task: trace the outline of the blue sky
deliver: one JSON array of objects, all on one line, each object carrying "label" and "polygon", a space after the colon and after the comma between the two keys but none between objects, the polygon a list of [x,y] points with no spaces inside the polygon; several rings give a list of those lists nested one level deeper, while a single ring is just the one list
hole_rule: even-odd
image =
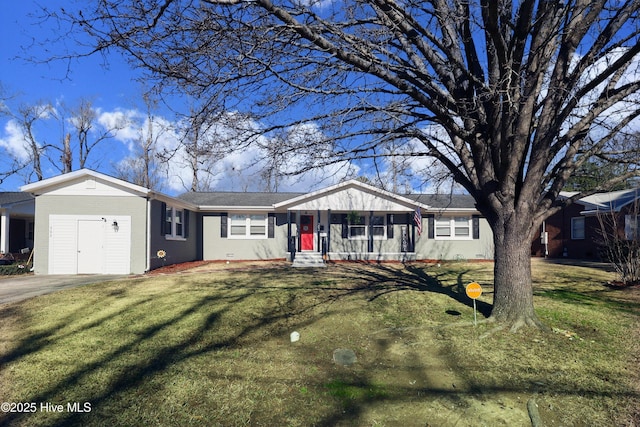
[{"label": "blue sky", "polygon": [[[3,6],[3,12],[0,17],[0,81],[5,92],[13,97],[7,101],[8,107],[15,111],[23,104],[33,105],[40,102],[65,103],[72,105],[82,97],[91,99],[95,105],[107,111],[117,108],[130,108],[134,107],[140,92],[138,83],[132,80],[133,73],[122,59],[116,56],[109,57],[109,69],[102,66],[100,57],[83,58],[69,63],[58,61],[46,63],[36,63],[28,61],[26,57],[46,58],[50,53],[33,41],[46,39],[54,33],[50,23],[36,24],[39,13],[39,2],[32,0],[23,0],[16,2],[6,2]],[[60,136],[60,126],[48,121],[47,126],[42,126],[36,136],[40,140],[49,140]],[[0,190],[9,191],[17,190],[24,183],[22,177],[15,177],[0,184]],[[7,137],[6,131],[7,117],[0,117],[0,138]],[[126,152],[121,149],[127,148],[121,143],[111,145],[111,150],[122,155]],[[53,8],[65,1],[47,0],[46,5]],[[70,74],[66,71],[70,65]],[[7,162],[4,157],[0,162]]]},{"label": "blue sky", "polygon": [[[102,56],[75,59],[70,62],[58,61],[39,63],[27,60],[28,56],[42,59],[57,55],[60,45],[52,43],[43,48],[37,41],[59,38],[59,29],[52,20],[38,23],[41,12],[38,1],[24,0],[17,2],[7,2],[0,17],[0,81],[5,93],[12,96],[5,101],[5,108],[17,113],[21,105],[36,105],[43,102],[51,103],[56,110],[63,105],[74,107],[80,99],[89,99],[98,111],[101,123],[109,123],[119,116],[136,122],[138,126],[129,125],[117,133],[116,137],[103,142],[91,154],[89,162],[86,166],[108,174],[114,174],[114,165],[128,156],[133,156],[133,142],[144,126],[146,116],[141,96],[143,89],[135,79],[136,71],[131,69],[123,58],[116,54],[107,57],[108,67],[104,66]],[[234,153],[208,168],[216,171],[210,182],[215,189],[240,191],[263,190],[264,183],[260,176],[259,152],[247,151]],[[334,164],[329,170],[321,170],[304,177],[293,177],[283,180],[279,186],[279,191],[308,191],[317,184],[321,186],[333,183],[344,177]],[[18,156],[21,135],[16,129],[16,122],[5,116],[0,116],[0,171],[8,167],[7,150]],[[170,194],[182,193],[191,180],[178,154],[177,160],[164,171],[168,178],[161,190]],[[65,131],[61,122],[50,118],[38,122],[35,135],[40,144],[54,142],[59,145]],[[14,191],[31,179],[23,174],[6,179],[0,185],[0,191]],[[169,126],[176,123],[166,110],[155,111],[157,126]],[[172,150],[177,144],[178,136],[174,133],[166,132],[160,146]],[[56,10],[62,5],[69,7],[69,3],[62,0],[47,0],[45,4],[49,9]],[[45,177],[55,176],[60,172],[51,163],[44,166]],[[68,39],[63,42],[73,49],[73,41]]]},{"label": "blue sky", "polygon": [[[131,81],[132,72],[122,59],[114,55],[109,58],[110,70],[103,67],[98,56],[71,61],[69,75],[67,75],[67,63],[62,61],[37,64],[23,59],[30,56],[42,59],[55,52],[50,52],[33,41],[44,40],[57,35],[52,22],[37,23],[40,12],[39,1],[23,0],[18,2],[8,2],[3,5],[3,12],[0,17],[1,58],[3,65],[0,69],[0,79],[9,91],[16,93],[26,102],[34,102],[42,99],[75,98],[83,96],[95,96],[97,101],[106,106],[119,105],[128,98],[137,85]],[[67,2],[58,0],[46,0],[47,7],[56,8]]]},{"label": "blue sky", "polygon": [[[74,59],[69,63],[62,61],[39,63],[28,61],[25,57],[47,58],[61,53],[55,51],[66,44],[69,49],[74,49],[73,39],[67,37],[62,44],[49,43],[44,48],[37,41],[60,38],[59,29],[52,20],[38,24],[42,3],[51,10],[57,10],[62,6],[71,9],[74,3],[68,0],[24,0],[16,2],[7,2],[0,17],[0,82],[6,93],[16,96],[6,101],[6,106],[15,113],[22,104],[35,105],[41,102],[49,102],[57,109],[65,105],[73,107],[82,99],[89,99],[98,112],[100,124],[113,123],[118,117],[134,123],[119,131],[115,137],[103,142],[91,154],[88,167],[114,176],[116,163],[134,155],[135,140],[146,127],[146,115],[141,95],[144,90],[136,79],[137,71],[131,69],[124,59],[116,54],[107,57],[108,67],[104,66],[102,56]],[[203,166],[212,174],[205,176],[215,190],[262,191],[265,185],[261,172],[265,166],[264,153],[254,147],[243,151],[236,151],[212,164]],[[278,184],[278,191],[308,191],[336,183],[344,179],[360,175],[385,173],[385,160],[381,160],[379,168],[363,165],[334,164],[302,175],[285,177]],[[166,179],[161,191],[170,194],[178,194],[185,191],[190,179],[184,154],[179,151],[163,173]],[[8,149],[14,156],[20,154],[21,137],[10,117],[0,116],[0,171],[5,170]],[[36,139],[43,144],[53,141],[59,146],[65,133],[58,119],[49,118],[40,121],[36,130]],[[22,184],[35,180],[22,174],[5,180],[0,185],[0,191],[17,191]],[[153,112],[157,115],[154,124],[157,128],[175,126],[176,119],[166,108]],[[179,137],[175,132],[164,132],[159,143],[161,148],[175,151]],[[50,163],[44,166],[45,178],[60,174],[55,165]],[[294,154],[285,163],[292,171],[303,161]],[[427,161],[424,157],[411,161],[414,172],[424,168]],[[297,130],[306,135],[315,131],[311,125]],[[392,178],[381,176],[379,181],[389,183]],[[171,100],[177,105],[185,105],[184,100]],[[261,127],[259,123],[248,123],[252,126]]]}]

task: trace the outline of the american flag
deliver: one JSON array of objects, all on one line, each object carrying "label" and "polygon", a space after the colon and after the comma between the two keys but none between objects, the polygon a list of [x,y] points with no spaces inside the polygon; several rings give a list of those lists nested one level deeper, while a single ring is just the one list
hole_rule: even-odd
[{"label": "american flag", "polygon": [[420,209],[419,207],[415,209],[414,216],[414,221],[416,225],[418,234],[419,236],[421,235],[422,227],[422,218]]}]

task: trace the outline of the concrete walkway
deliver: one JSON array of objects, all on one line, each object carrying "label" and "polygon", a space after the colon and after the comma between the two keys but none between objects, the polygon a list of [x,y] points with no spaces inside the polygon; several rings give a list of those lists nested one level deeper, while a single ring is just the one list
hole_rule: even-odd
[{"label": "concrete walkway", "polygon": [[64,289],[76,287],[93,283],[104,282],[127,277],[126,275],[27,275],[25,276],[16,276],[0,277],[0,304],[24,300],[36,296],[55,292]]}]

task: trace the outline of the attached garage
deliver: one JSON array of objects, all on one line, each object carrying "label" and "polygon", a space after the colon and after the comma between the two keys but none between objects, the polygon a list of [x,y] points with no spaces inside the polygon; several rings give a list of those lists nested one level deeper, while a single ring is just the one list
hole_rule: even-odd
[{"label": "attached garage", "polygon": [[49,215],[49,254],[49,274],[127,274],[131,272],[130,266],[131,234],[131,216],[72,215]]},{"label": "attached garage", "polygon": [[[168,263],[192,261],[197,258],[198,244],[197,232],[188,233],[189,227],[197,229],[196,205],[166,195],[160,194],[134,184],[87,169],[83,169],[22,186],[22,190],[35,195],[34,247],[33,254],[35,274],[140,274]],[[160,249],[165,255],[162,259],[156,255]]]}]

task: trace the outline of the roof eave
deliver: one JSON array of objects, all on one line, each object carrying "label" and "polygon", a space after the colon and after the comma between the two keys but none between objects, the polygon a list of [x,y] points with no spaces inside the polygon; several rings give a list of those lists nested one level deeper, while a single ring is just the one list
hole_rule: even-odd
[{"label": "roof eave", "polygon": [[274,211],[275,209],[273,205],[263,206],[240,206],[218,205],[199,205],[198,207],[200,212],[215,212],[238,211]]}]

